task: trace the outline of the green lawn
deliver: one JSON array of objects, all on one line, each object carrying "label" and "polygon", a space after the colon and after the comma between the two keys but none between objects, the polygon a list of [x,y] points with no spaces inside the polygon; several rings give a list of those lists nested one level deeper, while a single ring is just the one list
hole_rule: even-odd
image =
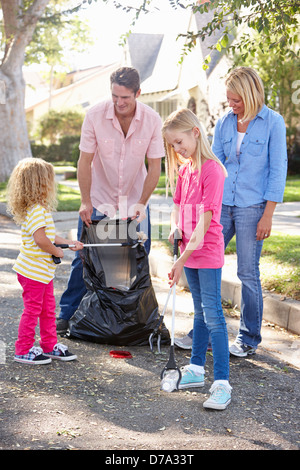
[{"label": "green lawn", "polygon": [[[78,211],[80,204],[81,199],[79,190],[74,189],[59,183],[58,186],[58,211]],[[6,183],[0,183],[0,202],[6,202]]]},{"label": "green lawn", "polygon": [[285,190],[284,194],[284,198],[283,202],[289,202],[300,201],[300,178],[297,174],[297,176],[290,176],[287,178]]},{"label": "green lawn", "polygon": [[80,206],[81,200],[80,194],[79,190],[74,189],[68,186],[67,186],[60,183],[58,185],[58,205],[57,210],[60,211],[78,211]]},{"label": "green lawn", "polygon": [[[284,195],[284,202],[300,201],[300,176],[298,175],[296,176],[289,176],[287,179]],[[77,192],[74,190],[70,190],[69,193],[61,190],[61,191],[58,195],[60,202],[59,207],[61,208],[58,210],[74,210],[72,209],[64,209],[64,204],[69,205],[69,200],[72,200],[74,197],[77,201]],[[166,177],[163,173],[159,180],[155,193],[158,194],[165,195],[166,191],[165,187],[166,181]],[[56,166],[55,170],[58,175],[67,171],[74,170],[74,167],[66,163],[62,166]],[[0,183],[0,202],[6,202],[6,197],[5,193],[6,191],[6,183]]]},{"label": "green lawn", "polygon": [[[300,178],[297,174],[297,176],[290,176],[287,178],[283,202],[287,202],[300,201]],[[156,194],[163,195],[163,197],[166,193],[166,177],[165,175],[161,175],[157,187],[154,192]],[[171,196],[170,190],[169,192],[169,196]]]},{"label": "green lawn", "polygon": [[[276,232],[272,232],[271,237],[264,241],[260,264],[261,280],[263,288],[269,291],[284,295],[300,301],[300,236],[292,236]],[[231,254],[236,252],[235,236],[227,247],[226,254]]]}]

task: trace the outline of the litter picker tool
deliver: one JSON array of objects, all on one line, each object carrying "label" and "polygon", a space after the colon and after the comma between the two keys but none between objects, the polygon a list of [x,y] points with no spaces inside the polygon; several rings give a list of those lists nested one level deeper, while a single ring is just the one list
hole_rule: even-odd
[{"label": "litter picker tool", "polygon": [[[172,294],[174,289],[170,288],[168,294],[162,313],[159,318],[157,323],[149,337],[149,342],[151,351],[153,352],[153,343],[156,336],[157,336],[157,348],[159,353],[161,353],[160,345],[161,343],[161,337],[162,329],[164,325],[163,323],[165,312],[167,308],[171,294]],[[176,261],[178,252],[178,243],[181,239],[179,235],[179,231],[177,229],[174,234],[174,246],[173,250],[174,262]]]},{"label": "litter picker tool", "polygon": [[157,348],[159,353],[161,353],[161,347],[160,349],[161,339],[161,329],[162,329],[165,312],[167,308],[171,294],[172,294],[173,291],[170,287],[168,294],[162,313],[160,316],[156,325],[149,337],[149,342],[151,351],[153,352],[153,343],[156,336],[157,338]]},{"label": "litter picker tool", "polygon": [[[133,242],[115,243],[103,243],[87,244],[83,244],[83,247],[89,248],[92,247],[124,247],[129,246],[133,248],[135,248],[136,247],[138,243],[142,243],[144,241],[142,240],[138,240]],[[54,244],[54,245],[63,249],[71,248],[76,246],[73,244]],[[59,264],[61,263],[61,259],[60,258],[53,255],[52,256],[55,264]]]},{"label": "litter picker tool", "polygon": [[[166,365],[162,371],[161,376],[161,389],[167,392],[171,392],[176,389],[178,389],[181,378],[181,372],[176,363],[174,349],[175,320],[175,311],[176,289],[176,282],[170,289],[165,307],[171,295],[171,290],[173,295],[172,315],[171,336],[171,343],[168,363]],[[174,244],[173,255],[174,263],[176,262],[178,253],[178,248],[179,234],[177,229],[174,234]]]}]

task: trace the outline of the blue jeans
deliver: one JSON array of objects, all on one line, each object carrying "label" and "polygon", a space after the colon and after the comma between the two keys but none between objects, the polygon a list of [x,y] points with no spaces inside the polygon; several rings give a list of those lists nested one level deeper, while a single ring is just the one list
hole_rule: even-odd
[{"label": "blue jeans", "polygon": [[263,214],[266,202],[255,205],[241,208],[234,206],[222,205],[221,223],[223,227],[224,242],[226,247],[234,235],[236,235],[237,269],[237,274],[241,282],[241,304],[240,325],[237,340],[252,347],[256,347],[261,341],[261,328],[263,313],[263,300],[260,279],[259,262],[263,245],[263,241],[256,241],[256,235],[257,225]]},{"label": "blue jeans", "polygon": [[[77,309],[83,297],[87,291],[83,277],[83,267],[79,252],[77,250],[73,259],[67,287],[60,300],[60,311],[59,318],[63,319],[68,321],[73,315]],[[150,220],[149,207],[147,213],[148,217],[137,227],[137,230],[142,230],[148,237],[148,238],[144,245],[147,253],[150,251],[151,238]],[[92,215],[92,220],[102,220],[105,216],[94,208]],[[77,239],[80,240],[83,227],[83,222],[79,216],[78,224]]]},{"label": "blue jeans", "polygon": [[222,308],[221,299],[221,269],[202,269],[184,268],[190,291],[193,299],[194,309],[193,341],[191,359],[190,363],[204,367],[206,360],[206,355],[209,338],[211,338],[214,364],[214,380],[229,380],[229,353],[227,328]]}]

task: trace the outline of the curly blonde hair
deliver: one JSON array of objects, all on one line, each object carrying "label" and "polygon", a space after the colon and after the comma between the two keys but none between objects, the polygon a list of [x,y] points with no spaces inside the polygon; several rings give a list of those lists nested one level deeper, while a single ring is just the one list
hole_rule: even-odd
[{"label": "curly blonde hair", "polygon": [[27,211],[36,204],[40,204],[46,209],[50,211],[55,210],[57,205],[55,176],[54,167],[49,163],[39,158],[30,157],[21,160],[14,169],[8,182],[7,191],[7,203],[8,201],[7,211],[12,215],[15,222],[20,225],[25,221]]}]

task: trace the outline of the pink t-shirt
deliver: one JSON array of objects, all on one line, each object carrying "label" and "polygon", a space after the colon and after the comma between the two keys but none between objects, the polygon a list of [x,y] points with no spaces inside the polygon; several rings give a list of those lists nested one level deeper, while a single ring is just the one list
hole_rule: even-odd
[{"label": "pink t-shirt", "polygon": [[209,227],[203,239],[187,260],[185,266],[191,268],[221,268],[224,263],[224,240],[220,220],[222,205],[223,190],[225,178],[223,171],[219,164],[212,160],[208,160],[202,165],[200,177],[198,171],[192,171],[191,161],[180,168],[176,188],[173,199],[174,203],[179,206],[179,228],[183,231],[182,242],[179,248],[182,254],[194,230],[199,220],[200,215],[208,211],[212,211],[212,219]]},{"label": "pink t-shirt", "polygon": [[115,115],[113,101],[107,101],[98,104],[91,108],[87,113],[83,123],[79,150],[89,153],[94,153],[92,168],[91,200],[94,207],[101,212],[106,212],[109,217],[113,217],[119,208],[121,218],[132,214],[133,206],[137,203],[142,193],[143,186],[147,173],[145,165],[145,159],[162,158],[165,154],[161,132],[162,125],[160,116],[152,109],[146,105],[137,101],[136,106],[136,112],[125,138],[119,122]]}]

